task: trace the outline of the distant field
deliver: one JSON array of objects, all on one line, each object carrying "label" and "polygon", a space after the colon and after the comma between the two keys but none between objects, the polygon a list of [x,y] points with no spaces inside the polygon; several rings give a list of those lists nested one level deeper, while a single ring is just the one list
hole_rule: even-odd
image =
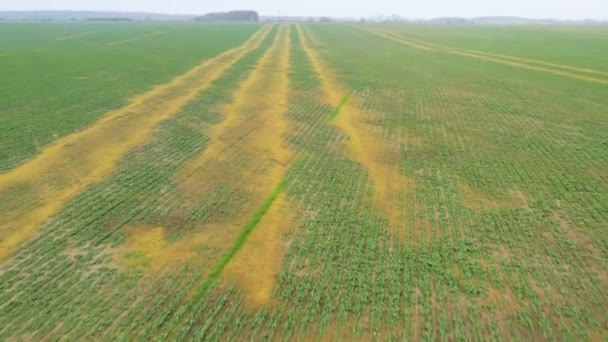
[{"label": "distant field", "polygon": [[378,25],[296,25],[86,24],[1,23],[0,28],[0,202],[0,340],[442,340],[606,340],[608,336],[608,62],[608,28],[596,27],[454,27]]}]

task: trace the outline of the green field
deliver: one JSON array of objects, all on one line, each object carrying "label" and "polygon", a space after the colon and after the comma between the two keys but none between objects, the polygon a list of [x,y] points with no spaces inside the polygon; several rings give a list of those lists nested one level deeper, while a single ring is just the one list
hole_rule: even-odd
[{"label": "green field", "polygon": [[502,27],[335,24],[215,25],[144,23],[5,23],[0,26],[0,340],[96,341],[131,340],[286,340],[426,340],[530,340],[605,341],[608,337],[608,127],[608,27],[531,26]]}]

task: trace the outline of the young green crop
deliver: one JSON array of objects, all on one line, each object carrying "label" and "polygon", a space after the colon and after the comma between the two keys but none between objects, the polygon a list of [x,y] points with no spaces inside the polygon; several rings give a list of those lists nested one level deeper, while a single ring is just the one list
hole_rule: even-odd
[{"label": "young green crop", "polygon": [[[151,142],[127,153],[113,174],[72,200],[11,258],[0,265],[0,339],[178,340],[462,340],[599,339],[606,335],[605,296],[608,249],[607,225],[608,181],[604,175],[608,154],[604,146],[608,97],[605,85],[508,63],[504,60],[583,74],[573,68],[599,70],[593,77],[600,78],[608,66],[595,52],[602,52],[600,28],[585,28],[511,27],[487,29],[461,27],[302,25],[312,47],[345,92],[341,103],[327,103],[323,96],[323,84],[294,24],[290,26],[289,86],[285,117],[290,129],[283,142],[295,153],[281,185],[262,199],[252,198],[250,177],[244,176],[227,184],[219,177],[195,184],[202,192],[188,195],[175,175],[210,145],[210,130],[225,120],[224,108],[272,45],[277,29],[185,108],[158,127]],[[280,192],[291,202],[295,219],[276,240],[284,252],[269,304],[255,306],[247,300],[248,293],[225,271],[237,252],[251,242],[249,232],[266,231],[262,221]],[[142,25],[130,33],[138,37],[153,29],[168,32],[116,46],[128,61],[110,66],[118,69],[136,64],[131,57],[178,38],[186,57],[168,49],[158,52],[159,64],[173,64],[149,79],[136,79],[133,90],[147,86],[203,55],[197,44],[211,44],[219,53],[223,48],[222,33],[231,47],[254,31],[253,26]],[[129,227],[165,227],[159,251],[207,232],[211,239],[187,248],[188,255],[155,273],[144,263],[132,265],[119,258],[121,249],[132,244]],[[396,166],[398,176],[385,184],[375,184],[366,165],[352,159],[348,149],[351,135],[332,124],[332,119],[351,113],[344,104],[355,105],[367,116],[356,127],[385,147],[383,156]],[[131,26],[92,24],[89,45],[77,39],[42,44],[50,59],[62,43],[86,55],[95,49],[90,43],[126,40]],[[259,171],[243,149],[229,148],[194,172],[216,167],[228,175],[247,169]],[[60,112],[51,104],[53,118],[31,131],[19,128],[24,142],[52,136],[54,129],[68,134],[86,122],[57,123]],[[107,80],[89,88],[52,90],[72,99],[73,107],[92,106],[89,92],[98,89],[102,98],[117,99]],[[215,224],[237,218],[252,200],[262,203],[229,235]],[[254,132],[230,131],[225,140],[236,146]],[[376,193],[385,185],[395,196],[389,209]],[[374,34],[378,32],[433,47],[422,49]],[[86,67],[101,75],[108,65],[87,59]],[[53,34],[22,24],[41,42]],[[76,26],[50,26],[49,30],[67,37]],[[22,160],[28,153],[8,150],[7,160]],[[260,109],[241,114],[253,122],[260,119]],[[443,50],[476,50],[470,55],[447,53]],[[48,73],[49,82],[57,82],[64,76]],[[26,42],[13,41],[15,48],[28,49]],[[134,76],[130,69],[117,82]],[[48,89],[39,84],[29,94]],[[478,57],[499,54],[496,61]],[[152,67],[139,61],[141,71]],[[386,217],[390,209],[398,220]]]}]

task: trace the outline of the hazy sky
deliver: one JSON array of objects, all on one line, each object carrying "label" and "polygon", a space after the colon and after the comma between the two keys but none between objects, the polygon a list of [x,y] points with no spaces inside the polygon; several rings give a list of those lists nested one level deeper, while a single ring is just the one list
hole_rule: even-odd
[{"label": "hazy sky", "polygon": [[409,18],[424,18],[444,16],[461,16],[465,17],[495,15],[520,16],[525,17],[571,19],[593,18],[608,19],[608,0],[364,0],[217,0],[0,0],[0,10],[97,10],[142,11],[191,14],[237,9],[253,9],[265,15],[308,15],[349,16],[353,17],[396,14]]}]

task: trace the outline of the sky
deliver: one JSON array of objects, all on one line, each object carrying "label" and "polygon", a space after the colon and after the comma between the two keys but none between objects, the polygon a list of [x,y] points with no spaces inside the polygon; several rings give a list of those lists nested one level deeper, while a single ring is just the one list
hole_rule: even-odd
[{"label": "sky", "polygon": [[532,18],[579,19],[608,19],[608,0],[364,0],[216,0],[0,0],[0,10],[98,10],[121,11],[137,11],[179,14],[200,14],[208,12],[238,9],[253,9],[264,15],[323,16],[346,17],[365,17],[383,15],[398,15],[408,18],[426,18],[450,16],[466,17],[487,16],[516,16]]}]

